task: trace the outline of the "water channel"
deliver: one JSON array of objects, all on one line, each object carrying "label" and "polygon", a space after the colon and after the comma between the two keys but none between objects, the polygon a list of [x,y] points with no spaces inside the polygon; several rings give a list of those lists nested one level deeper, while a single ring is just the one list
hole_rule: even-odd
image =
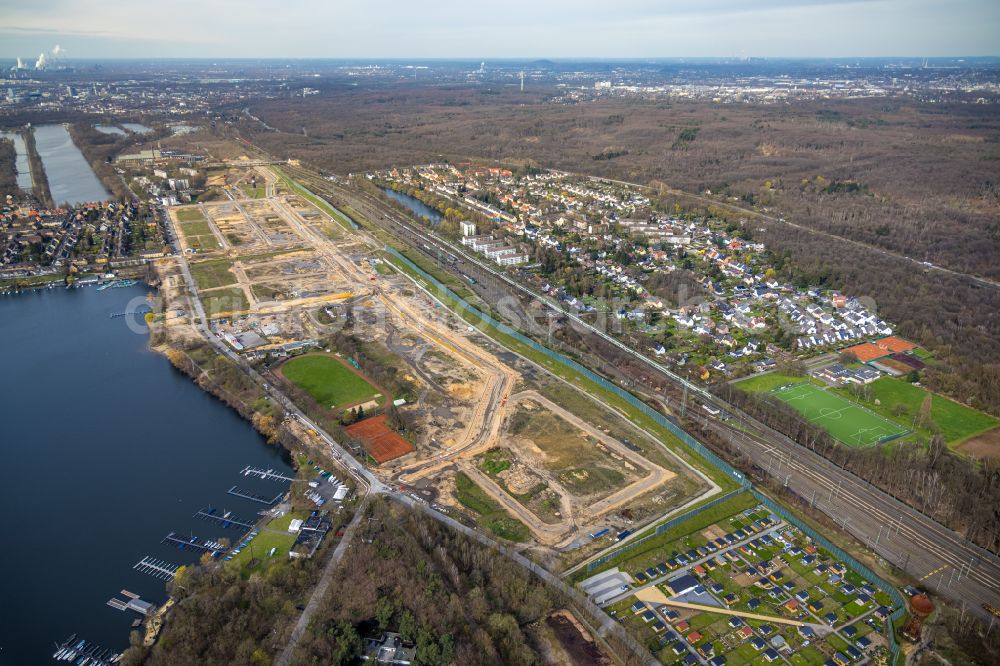
[{"label": "water channel", "polygon": [[442,215],[436,210],[428,206],[421,201],[409,195],[387,188],[383,188],[383,192],[389,197],[401,203],[408,208],[419,217],[429,218],[431,225],[439,225],[442,219]]}]

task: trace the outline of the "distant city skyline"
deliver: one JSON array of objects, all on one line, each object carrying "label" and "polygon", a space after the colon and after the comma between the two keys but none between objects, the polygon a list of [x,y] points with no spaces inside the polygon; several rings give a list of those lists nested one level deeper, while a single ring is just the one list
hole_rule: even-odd
[{"label": "distant city skyline", "polygon": [[502,4],[443,1],[432,3],[348,0],[331,4],[312,0],[275,3],[258,0],[177,1],[155,8],[123,0],[36,0],[31,3],[2,0],[0,56],[32,61],[59,44],[68,58],[146,57],[269,58],[627,58],[684,57],[919,57],[1000,55],[1000,3],[995,0],[658,0],[596,0],[508,1]]}]

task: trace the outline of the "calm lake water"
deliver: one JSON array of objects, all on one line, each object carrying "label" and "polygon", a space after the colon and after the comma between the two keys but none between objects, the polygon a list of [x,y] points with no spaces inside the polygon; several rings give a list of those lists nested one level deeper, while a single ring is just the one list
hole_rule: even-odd
[{"label": "calm lake water", "polygon": [[34,128],[35,144],[45,170],[53,201],[58,205],[65,203],[73,205],[107,199],[109,194],[73,141],[67,129],[62,125],[43,125]]},{"label": "calm lake water", "polygon": [[122,136],[126,135],[126,131],[116,126],[107,126],[98,124],[93,127],[98,131],[105,134]]},{"label": "calm lake water", "polygon": [[164,357],[147,350],[147,336],[131,331],[125,317],[109,318],[148,292],[143,287],[97,290],[90,287],[72,290],[54,289],[0,297],[0,475],[0,500],[6,528],[0,550],[3,613],[0,625],[0,665],[47,664],[55,646],[73,633],[109,648],[125,649],[134,612],[114,610],[105,603],[124,588],[158,604],[166,599],[164,583],[132,569],[146,555],[177,564],[195,561],[196,555],[159,543],[170,531],[214,539],[225,536],[235,541],[242,533],[191,517],[207,504],[232,510],[240,518],[253,519],[261,505],[226,494],[231,485],[271,498],[288,485],[239,476],[246,464],[290,472],[278,448],[269,446],[243,419],[173,369]]},{"label": "calm lake water", "polygon": [[134,133],[140,134],[144,134],[151,133],[152,129],[141,124],[137,123],[122,123],[122,126],[128,130]]},{"label": "calm lake water", "polygon": [[391,198],[403,204],[413,212],[420,217],[425,217],[430,219],[431,224],[436,225],[440,223],[442,219],[442,215],[436,210],[428,206],[419,200],[415,198],[388,188],[383,188],[383,192]]},{"label": "calm lake water", "polygon": [[13,142],[16,153],[15,167],[17,172],[16,181],[19,188],[26,191],[32,191],[32,181],[29,162],[23,136],[17,132],[1,132],[0,136]]}]

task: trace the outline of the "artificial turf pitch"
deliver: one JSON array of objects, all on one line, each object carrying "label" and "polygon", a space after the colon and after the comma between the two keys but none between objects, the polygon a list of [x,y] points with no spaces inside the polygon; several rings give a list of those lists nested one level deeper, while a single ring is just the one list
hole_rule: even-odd
[{"label": "artificial turf pitch", "polygon": [[848,445],[861,447],[873,445],[885,439],[895,438],[909,433],[905,427],[882,417],[836,394],[809,383],[800,383],[775,389],[771,391],[774,396],[793,407],[808,420],[826,430],[836,439]]}]

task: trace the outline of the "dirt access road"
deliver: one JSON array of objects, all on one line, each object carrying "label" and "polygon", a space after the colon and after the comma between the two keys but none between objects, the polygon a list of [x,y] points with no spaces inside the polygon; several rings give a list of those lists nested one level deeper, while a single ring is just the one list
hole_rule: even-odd
[{"label": "dirt access road", "polygon": [[580,517],[580,522],[587,522],[629,503],[641,495],[652,491],[675,478],[678,474],[654,464],[639,454],[626,447],[623,443],[600,430],[581,418],[533,390],[518,393],[510,399],[510,406],[529,399],[540,404],[573,426],[585,432],[627,460],[635,467],[646,470],[647,474],[637,481],[587,507]]},{"label": "dirt access road", "polygon": [[456,458],[469,456],[498,440],[504,406],[511,388],[519,378],[519,374],[481,349],[463,335],[457,333],[441,322],[427,316],[428,311],[414,307],[403,299],[390,300],[384,295],[380,296],[387,309],[424,337],[458,360],[488,375],[463,432],[455,445],[427,459],[416,461],[399,469],[398,478],[402,483],[411,483],[450,466]]}]

